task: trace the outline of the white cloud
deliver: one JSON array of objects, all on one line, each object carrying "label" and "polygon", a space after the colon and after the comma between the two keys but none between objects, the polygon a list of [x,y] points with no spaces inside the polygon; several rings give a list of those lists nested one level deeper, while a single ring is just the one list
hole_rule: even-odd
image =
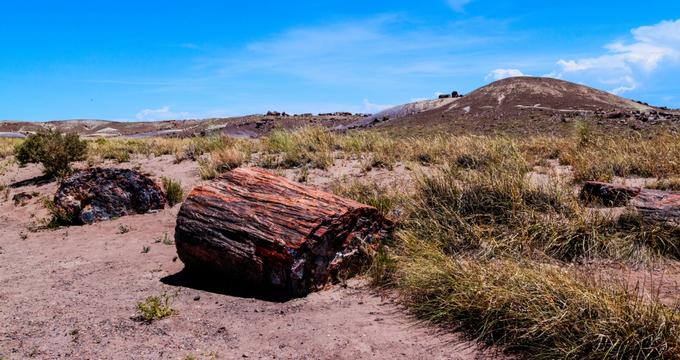
[{"label": "white cloud", "polygon": [[192,117],[191,113],[187,112],[172,112],[169,106],[165,106],[157,109],[144,109],[139,111],[136,115],[136,119],[140,121],[148,121],[171,120],[179,120],[186,119]]},{"label": "white cloud", "polygon": [[562,79],[563,75],[561,73],[554,71],[552,71],[552,72],[544,74],[541,76],[544,77],[558,79]]},{"label": "white cloud", "polygon": [[615,95],[622,95],[623,93],[635,90],[637,88],[634,86],[620,86],[616,88],[609,91]]},{"label": "white cloud", "polygon": [[673,21],[664,21],[654,25],[639,27],[631,30],[632,40],[627,42],[621,41],[611,43],[604,46],[606,53],[598,56],[557,61],[560,71],[554,74],[558,77],[567,76],[572,80],[593,79],[602,84],[615,86],[610,92],[619,94],[636,89],[638,85],[636,78],[641,75],[645,76],[654,71],[664,64],[676,63],[680,62],[680,19]]},{"label": "white cloud", "polygon": [[463,12],[466,5],[472,1],[473,0],[447,0],[448,5],[455,11],[458,12]]},{"label": "white cloud", "polygon": [[375,113],[392,107],[395,105],[388,105],[371,103],[368,99],[363,99],[364,112],[369,113]]},{"label": "white cloud", "polygon": [[485,80],[489,81],[490,80],[500,80],[505,78],[523,76],[528,76],[518,69],[497,69],[490,72],[490,73],[486,75]]}]

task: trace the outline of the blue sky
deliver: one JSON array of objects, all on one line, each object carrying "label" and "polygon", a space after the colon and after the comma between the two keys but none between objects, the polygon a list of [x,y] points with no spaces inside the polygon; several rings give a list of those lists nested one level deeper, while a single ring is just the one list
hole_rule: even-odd
[{"label": "blue sky", "polygon": [[153,120],[231,116],[277,110],[291,113],[336,111],[375,112],[387,106],[435,96],[437,92],[459,91],[467,92],[501,77],[524,74],[559,77],[659,105],[680,107],[680,1],[529,1],[453,0],[391,1],[164,1],[51,1],[9,0],[0,2],[0,119],[33,120],[84,118],[123,120]]}]

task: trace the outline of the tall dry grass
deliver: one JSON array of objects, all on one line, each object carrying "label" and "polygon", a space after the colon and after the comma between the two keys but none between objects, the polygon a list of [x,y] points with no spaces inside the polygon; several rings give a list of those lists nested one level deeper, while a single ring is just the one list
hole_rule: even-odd
[{"label": "tall dry grass", "polygon": [[[680,358],[680,314],[655,300],[643,300],[617,284],[596,284],[585,276],[564,270],[564,264],[603,258],[639,263],[665,257],[680,259],[680,229],[646,224],[635,214],[626,214],[618,219],[589,212],[578,201],[570,185],[559,181],[539,186],[528,181],[526,174],[535,160],[564,156],[577,149],[594,152],[600,150],[591,147],[600,140],[590,137],[586,141],[562,140],[551,143],[546,137],[523,140],[503,138],[471,137],[432,138],[419,149],[400,146],[399,159],[413,159],[414,154],[426,154],[432,163],[441,165],[441,171],[418,179],[411,194],[400,201],[406,212],[393,243],[379,251],[370,273],[378,284],[395,286],[403,296],[404,303],[421,318],[466,332],[474,338],[535,358],[601,359],[606,358]],[[355,184],[355,191],[344,189],[341,193],[362,201],[370,201],[382,194],[378,188],[375,192]],[[597,167],[585,156],[578,160],[583,167]],[[670,158],[660,154],[660,161],[670,164]],[[647,140],[640,140],[639,146],[645,146]],[[630,151],[622,145],[620,151]],[[673,172],[668,167],[663,173]]]},{"label": "tall dry grass", "polygon": [[268,168],[284,168],[303,167],[325,169],[333,165],[334,159],[333,152],[335,149],[337,135],[326,128],[320,127],[313,126],[300,128],[296,130],[275,130],[268,136],[262,140],[261,149],[264,154],[260,160],[258,165]]},{"label": "tall dry grass", "polygon": [[20,139],[0,138],[0,159],[8,157],[13,155],[15,147],[22,142],[24,141]]},{"label": "tall dry grass", "polygon": [[680,313],[655,301],[644,301],[619,286],[595,284],[583,277],[552,266],[529,262],[508,260],[476,261],[452,257],[425,240],[411,237],[402,237],[405,250],[399,259],[394,277],[406,305],[420,317],[447,327],[464,331],[474,338],[532,358],[549,359],[561,358],[568,359],[680,359]]}]

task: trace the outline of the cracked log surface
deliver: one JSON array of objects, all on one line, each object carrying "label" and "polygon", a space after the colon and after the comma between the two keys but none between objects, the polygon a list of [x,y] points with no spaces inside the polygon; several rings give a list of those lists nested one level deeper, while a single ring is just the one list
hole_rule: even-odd
[{"label": "cracked log surface", "polygon": [[289,296],[302,296],[344,276],[349,276],[360,267],[383,239],[389,235],[394,225],[372,207],[300,184],[257,168],[239,168],[226,173],[211,183],[194,188],[181,207],[177,218],[175,238],[179,257],[190,270],[197,270],[222,277],[226,283],[236,283],[257,289],[270,289]]}]

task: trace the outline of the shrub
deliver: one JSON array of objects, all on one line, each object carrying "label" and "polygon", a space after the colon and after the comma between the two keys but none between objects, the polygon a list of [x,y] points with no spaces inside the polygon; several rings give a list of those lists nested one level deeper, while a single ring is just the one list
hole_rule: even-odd
[{"label": "shrub", "polygon": [[175,313],[175,310],[172,309],[170,305],[170,297],[164,292],[161,296],[152,296],[148,297],[143,301],[138,302],[136,306],[141,320],[149,322],[162,319]]},{"label": "shrub", "polygon": [[74,221],[74,214],[65,211],[57,207],[55,203],[50,199],[44,196],[41,200],[44,206],[48,211],[51,217],[44,223],[44,227],[49,228],[56,228],[62,226],[66,226],[71,225]]},{"label": "shrub", "polygon": [[589,126],[587,122],[583,121],[577,121],[574,126],[576,140],[579,146],[583,146],[587,145],[592,142],[592,131]]},{"label": "shrub", "polygon": [[183,201],[183,196],[184,192],[180,183],[171,179],[167,178],[162,178],[162,185],[165,192],[168,203],[171,207]]},{"label": "shrub", "polygon": [[15,151],[15,156],[18,162],[22,165],[30,163],[42,163],[45,175],[52,176],[61,176],[69,174],[72,170],[70,166],[70,162],[84,160],[87,152],[87,142],[80,139],[77,134],[63,134],[59,132],[50,130],[46,132],[31,135],[22,143],[16,146]]}]

